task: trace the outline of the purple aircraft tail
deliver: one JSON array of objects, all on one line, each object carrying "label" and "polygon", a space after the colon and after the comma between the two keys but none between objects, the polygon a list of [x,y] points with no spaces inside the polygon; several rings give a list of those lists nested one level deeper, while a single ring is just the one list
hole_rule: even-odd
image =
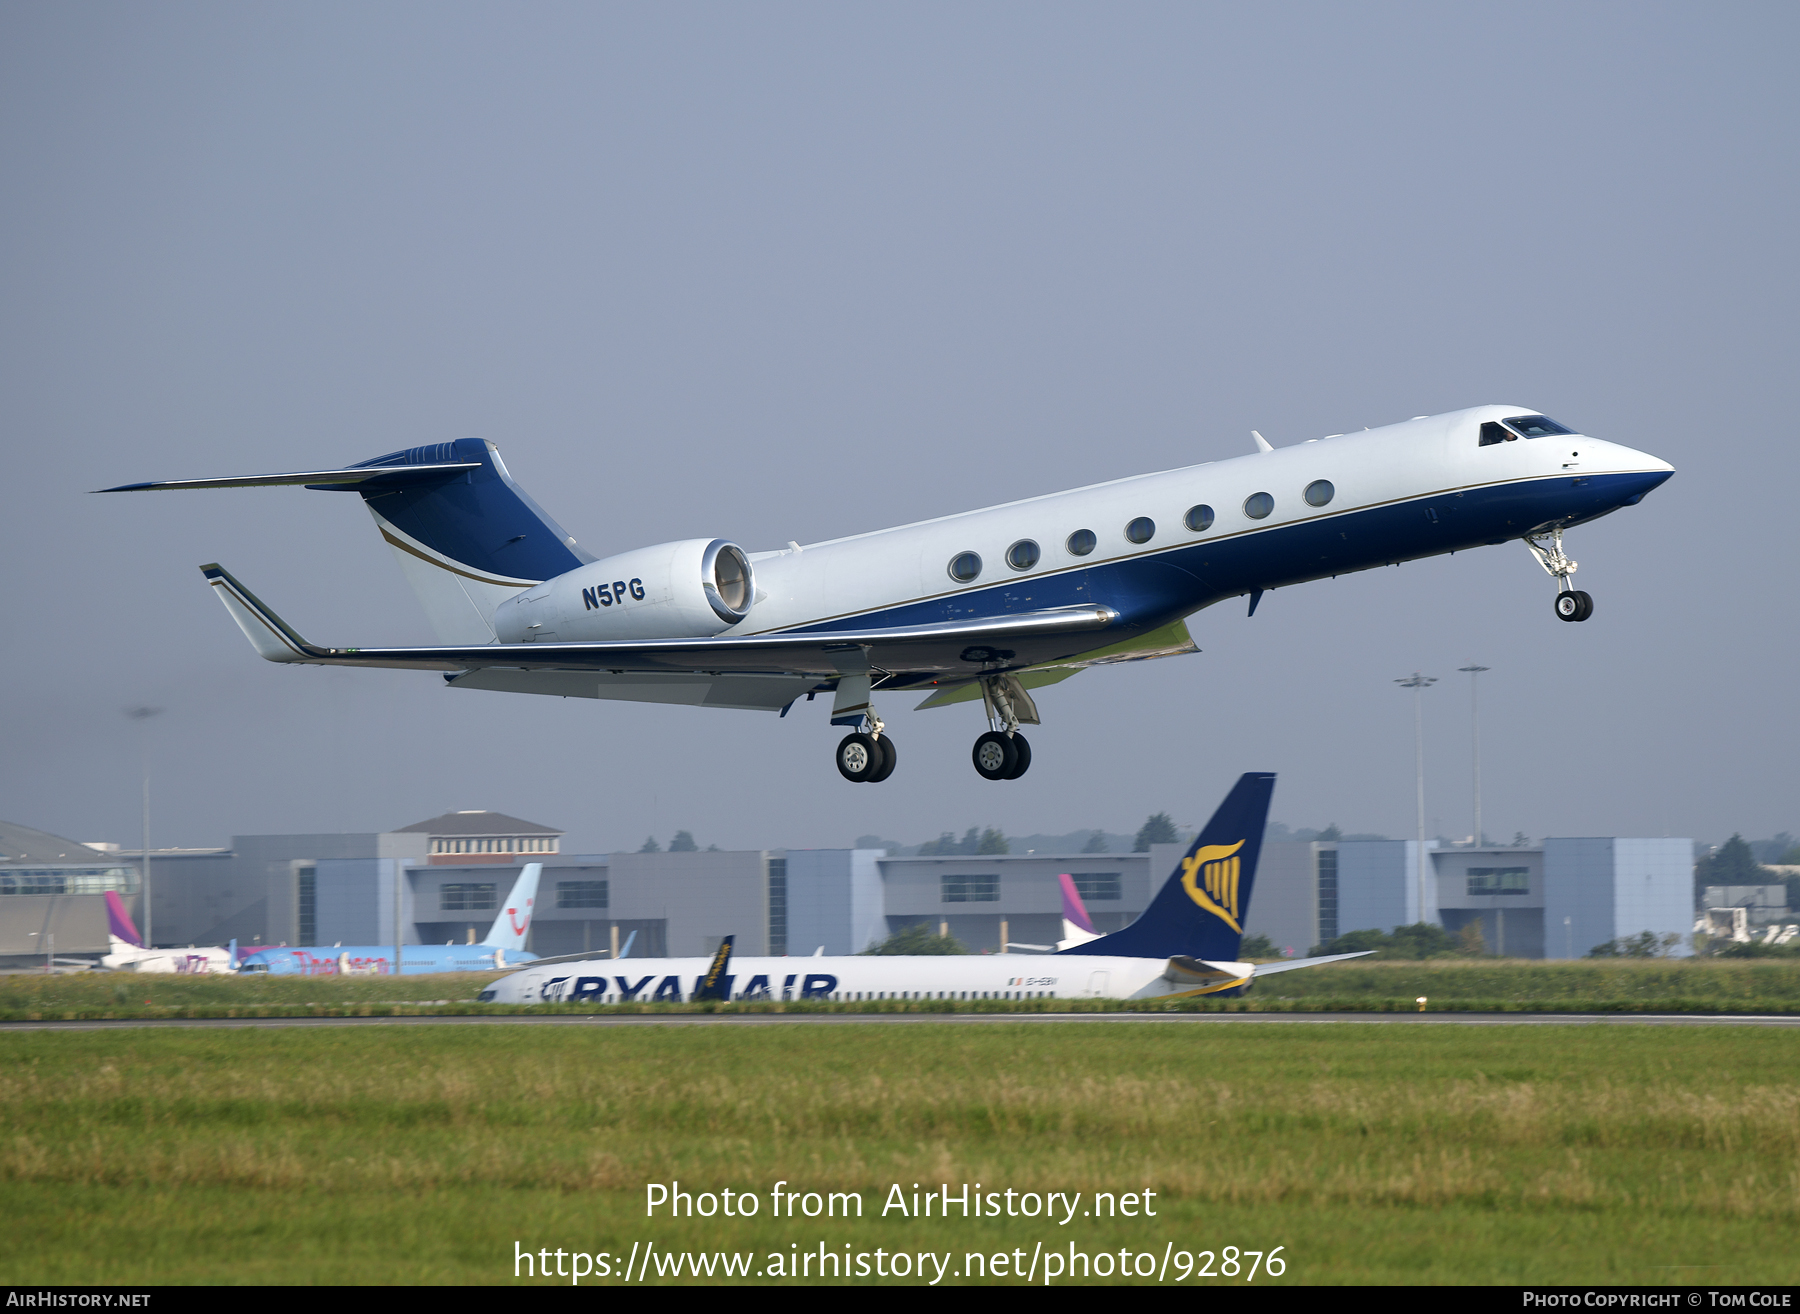
[{"label": "purple aircraft tail", "polygon": [[1059,875],[1062,894],[1062,916],[1064,920],[1090,934],[1098,934],[1075,885],[1071,874],[1064,873]]},{"label": "purple aircraft tail", "polygon": [[105,896],[109,919],[109,930],[111,935],[135,947],[143,948],[143,942],[117,891],[108,891]]}]

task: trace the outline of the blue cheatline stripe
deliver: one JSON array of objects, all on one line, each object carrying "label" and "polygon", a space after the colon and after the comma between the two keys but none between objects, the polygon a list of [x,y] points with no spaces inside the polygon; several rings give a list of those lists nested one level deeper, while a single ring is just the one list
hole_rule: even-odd
[{"label": "blue cheatline stripe", "polygon": [[451,461],[480,463],[478,468],[395,488],[356,490],[381,518],[433,551],[472,570],[513,579],[540,581],[554,577],[596,559],[572,543],[569,534],[512,481],[484,439],[464,439],[394,452],[358,464],[362,466],[430,465]]},{"label": "blue cheatline stripe", "polygon": [[1550,520],[1571,524],[1591,520],[1634,501],[1669,478],[1665,472],[1549,478],[1424,496],[1415,499],[1223,536],[1221,524],[1198,536],[1180,528],[1162,532],[1141,556],[1006,579],[997,584],[795,626],[783,632],[829,632],[929,624],[1085,604],[1111,606],[1125,619],[1094,646],[1118,643],[1125,632],[1153,629],[1219,601],[1249,593],[1518,538]]}]

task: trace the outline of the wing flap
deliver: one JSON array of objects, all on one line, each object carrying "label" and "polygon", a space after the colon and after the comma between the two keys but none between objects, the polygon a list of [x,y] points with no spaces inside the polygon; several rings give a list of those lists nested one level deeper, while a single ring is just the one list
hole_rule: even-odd
[{"label": "wing flap", "polygon": [[[1185,620],[1179,620],[1156,630],[1112,645],[1016,673],[1017,680],[1026,690],[1044,687],[1062,681],[1090,667],[1200,652],[1188,631]],[[942,687],[919,703],[915,710],[941,707],[981,698],[981,686],[976,680]]]}]

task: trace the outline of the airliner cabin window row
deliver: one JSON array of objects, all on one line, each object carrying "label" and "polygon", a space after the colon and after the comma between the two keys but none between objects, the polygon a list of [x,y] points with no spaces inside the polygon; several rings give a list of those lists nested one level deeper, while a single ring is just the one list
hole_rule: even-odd
[{"label": "airliner cabin window row", "polygon": [[1243,505],[1244,514],[1251,519],[1263,519],[1270,515],[1274,508],[1274,500],[1271,494],[1264,492],[1256,492],[1246,499]]},{"label": "airliner cabin window row", "polygon": [[1215,515],[1210,505],[1200,504],[1189,508],[1184,517],[1184,523],[1189,530],[1196,533],[1204,532],[1214,523]]},{"label": "airliner cabin window row", "polygon": [[948,566],[948,572],[952,579],[964,583],[972,581],[980,575],[982,567],[982,559],[976,552],[966,551],[953,557]]},{"label": "airliner cabin window row", "polygon": [[1070,554],[1076,556],[1086,556],[1094,550],[1097,544],[1097,537],[1093,531],[1086,529],[1076,531],[1070,535],[1066,542],[1067,549]]},{"label": "airliner cabin window row", "polygon": [[1329,480],[1316,480],[1308,485],[1304,491],[1304,499],[1311,507],[1323,507],[1331,501],[1335,493],[1334,485]]},{"label": "airliner cabin window row", "polygon": [[1125,529],[1125,537],[1134,544],[1142,544],[1148,542],[1155,534],[1155,523],[1150,517],[1137,517],[1128,523]]},{"label": "airliner cabin window row", "polygon": [[1012,545],[1006,555],[1007,564],[1012,568],[1019,571],[1029,570],[1037,563],[1041,555],[1039,546],[1034,540],[1022,539]]}]

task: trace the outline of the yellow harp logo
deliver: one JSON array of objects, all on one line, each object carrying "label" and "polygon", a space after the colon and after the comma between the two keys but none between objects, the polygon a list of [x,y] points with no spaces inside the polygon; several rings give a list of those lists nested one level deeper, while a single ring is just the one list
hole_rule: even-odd
[{"label": "yellow harp logo", "polygon": [[1206,845],[1182,860],[1182,886],[1198,906],[1220,918],[1235,932],[1242,933],[1238,918],[1240,863],[1238,853],[1246,841],[1241,840],[1231,845]]}]

